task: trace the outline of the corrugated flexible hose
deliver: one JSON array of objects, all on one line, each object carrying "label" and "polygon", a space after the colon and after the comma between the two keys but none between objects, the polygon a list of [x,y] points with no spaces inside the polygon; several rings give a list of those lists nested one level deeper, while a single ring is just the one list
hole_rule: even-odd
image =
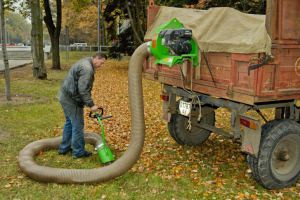
[{"label": "corrugated flexible hose", "polygon": [[[118,177],[126,172],[136,163],[140,156],[143,147],[145,134],[144,115],[143,93],[142,90],[142,68],[144,61],[149,55],[146,42],[136,49],[130,60],[128,76],[128,84],[130,107],[132,117],[131,120],[131,134],[130,143],[127,150],[125,151],[123,155],[110,165],[102,167],[90,169],[75,169],[53,168],[39,165],[34,161],[34,157],[41,151],[49,149],[57,149],[61,141],[61,137],[40,140],[31,143],[24,147],[24,149],[20,151],[18,161],[19,159],[19,165],[22,171],[31,178],[43,182],[68,183],[86,183],[103,182]],[[95,146],[101,140],[99,135],[91,133],[85,133],[85,141]]]}]

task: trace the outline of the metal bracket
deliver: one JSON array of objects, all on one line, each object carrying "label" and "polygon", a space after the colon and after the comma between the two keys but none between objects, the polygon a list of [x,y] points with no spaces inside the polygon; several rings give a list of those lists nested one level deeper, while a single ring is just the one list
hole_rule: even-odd
[{"label": "metal bracket", "polygon": [[232,137],[234,136],[220,128],[215,128],[217,127],[209,125],[207,124],[202,123],[194,125],[197,126],[197,127],[205,129],[220,135],[230,139],[234,138]]},{"label": "metal bracket", "polygon": [[250,75],[250,71],[255,70],[253,69],[257,69],[267,64],[269,64],[267,63],[271,60],[271,56],[267,55],[268,56],[263,57],[263,61],[262,59],[261,63],[250,65],[248,68],[248,76]]}]

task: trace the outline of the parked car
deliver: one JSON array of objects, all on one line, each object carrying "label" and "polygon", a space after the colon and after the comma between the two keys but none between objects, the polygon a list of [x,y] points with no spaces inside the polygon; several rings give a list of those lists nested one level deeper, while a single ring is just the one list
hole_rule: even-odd
[{"label": "parked car", "polygon": [[87,47],[87,43],[74,43],[69,46],[71,47]]}]

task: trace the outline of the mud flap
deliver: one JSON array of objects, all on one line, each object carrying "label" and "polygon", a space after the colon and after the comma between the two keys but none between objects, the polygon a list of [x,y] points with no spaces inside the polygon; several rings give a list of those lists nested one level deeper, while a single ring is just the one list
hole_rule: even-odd
[{"label": "mud flap", "polygon": [[261,124],[259,120],[252,118],[248,116],[240,115],[240,122],[242,129],[242,145],[241,149],[242,151],[255,157],[259,156],[258,155],[260,145],[261,135]]},{"label": "mud flap", "polygon": [[164,92],[161,95],[161,99],[163,100],[162,109],[161,119],[162,119],[169,123],[171,119],[171,114],[177,113],[176,95],[177,94],[172,93],[168,93]]},{"label": "mud flap", "polygon": [[162,112],[161,117],[164,121],[169,122],[170,122],[171,114],[169,111],[169,102],[167,101],[163,101],[162,108]]}]

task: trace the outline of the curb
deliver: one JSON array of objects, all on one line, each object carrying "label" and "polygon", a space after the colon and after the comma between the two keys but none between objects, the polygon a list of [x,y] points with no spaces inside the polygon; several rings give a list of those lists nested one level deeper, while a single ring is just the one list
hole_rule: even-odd
[{"label": "curb", "polygon": [[[32,61],[28,62],[27,62],[23,64],[12,67],[9,68],[9,70],[11,70],[23,67],[29,64],[32,64],[34,62]],[[4,73],[5,69],[0,69],[0,73]]]}]

